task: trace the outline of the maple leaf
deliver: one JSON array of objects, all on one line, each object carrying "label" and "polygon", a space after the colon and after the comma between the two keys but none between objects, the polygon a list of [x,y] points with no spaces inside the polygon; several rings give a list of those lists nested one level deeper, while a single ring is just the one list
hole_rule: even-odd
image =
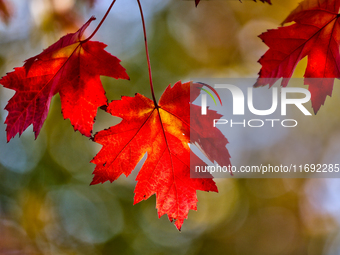
[{"label": "maple leaf", "polygon": [[[91,162],[96,164],[92,184],[102,183],[106,181],[114,182],[121,174],[129,175],[147,152],[147,158],[136,178],[137,184],[135,189],[134,204],[148,198],[155,193],[159,218],[166,213],[171,221],[175,220],[176,227],[180,230],[184,220],[187,216],[189,210],[196,210],[197,197],[196,190],[217,192],[217,188],[210,173],[201,173],[198,177],[204,178],[190,178],[190,162],[195,165],[204,165],[203,161],[190,151],[189,143],[197,144],[212,161],[216,161],[221,165],[230,165],[230,156],[226,148],[227,140],[219,130],[212,125],[214,119],[222,117],[214,111],[209,110],[204,118],[197,117],[201,108],[191,103],[200,93],[199,88],[190,94],[191,82],[184,83],[178,82],[172,87],[168,86],[156,106],[153,101],[138,93],[133,97],[123,97],[119,100],[112,101],[105,110],[114,116],[122,118],[120,123],[106,130],[98,132],[94,137],[94,141],[104,146]],[[195,121],[190,122],[190,114],[194,114]],[[201,84],[194,85],[202,88]]]},{"label": "maple leaf", "polygon": [[76,33],[68,34],[46,49],[40,54],[25,61],[24,67],[15,68],[14,72],[9,73],[0,80],[0,84],[7,88],[12,89],[16,91],[15,95],[11,98],[5,108],[9,112],[5,121],[7,134],[7,142],[18,133],[20,134],[32,123],[36,139],[47,116],[51,100],[54,95],[59,92],[61,100],[62,109],[62,113],[65,119],[69,118],[75,130],[79,130],[84,136],[91,136],[92,129],[97,110],[99,106],[107,105],[107,99],[100,80],[100,75],[109,76],[118,79],[118,78],[127,79],[129,78],[124,69],[120,64],[120,60],[103,49],[107,46],[100,42],[81,40],[84,31],[95,18],[91,17]]},{"label": "maple leaf", "polygon": [[280,78],[289,78],[282,80],[281,86],[287,86],[298,62],[308,55],[308,61],[306,71],[304,75],[305,79],[304,83],[309,86],[314,113],[316,113],[324,103],[327,95],[331,96],[333,87],[334,78],[340,78],[340,57],[339,53],[340,31],[339,14],[340,1],[332,0],[305,0],[288,16],[282,24],[290,22],[295,22],[294,24],[265,32],[259,37],[269,46],[269,50],[263,55],[259,61],[262,67],[259,73],[259,78],[254,87],[267,85],[271,86]]},{"label": "maple leaf", "polygon": [[[264,3],[266,2],[270,4],[271,4],[271,0],[259,0]],[[195,5],[197,8],[198,3],[199,5],[200,0],[195,0]],[[238,0],[241,2],[242,2],[242,0]],[[256,2],[256,0],[252,0],[255,2]]]},{"label": "maple leaf", "polygon": [[4,0],[0,0],[0,18],[6,23],[8,23],[11,16],[11,9],[7,2]]}]

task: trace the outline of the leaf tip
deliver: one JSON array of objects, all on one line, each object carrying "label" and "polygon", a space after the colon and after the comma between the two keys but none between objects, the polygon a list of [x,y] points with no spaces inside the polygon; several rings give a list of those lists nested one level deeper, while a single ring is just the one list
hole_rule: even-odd
[{"label": "leaf tip", "polygon": [[183,224],[183,220],[177,219],[175,221],[175,225],[179,232],[181,232],[181,229]]}]

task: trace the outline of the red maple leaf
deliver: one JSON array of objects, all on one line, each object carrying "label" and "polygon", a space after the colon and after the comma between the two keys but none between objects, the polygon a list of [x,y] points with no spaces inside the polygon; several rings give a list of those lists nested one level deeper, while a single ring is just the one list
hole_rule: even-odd
[{"label": "red maple leaf", "polygon": [[288,78],[283,80],[281,86],[287,86],[287,85],[299,61],[308,55],[308,61],[306,71],[304,75],[305,79],[305,84],[309,85],[309,89],[311,93],[312,106],[315,114],[324,103],[327,95],[331,96],[333,87],[334,78],[340,78],[340,57],[339,53],[340,33],[339,13],[340,1],[332,0],[305,0],[286,18],[283,24],[290,22],[295,22],[295,24],[268,31],[259,36],[269,46],[269,50],[263,55],[259,61],[262,66],[259,74],[259,78],[255,86],[273,85],[279,78]]},{"label": "red maple leaf", "polygon": [[[217,188],[209,172],[199,176],[205,178],[190,178],[190,162],[195,165],[205,165],[195,154],[190,155],[189,143],[194,143],[212,160],[226,166],[230,165],[230,157],[226,148],[227,140],[219,130],[212,125],[214,119],[218,119],[222,116],[210,110],[204,118],[194,117],[200,113],[200,107],[190,103],[199,96],[200,90],[193,91],[190,98],[190,82],[184,83],[178,82],[172,87],[168,86],[157,105],[151,100],[137,93],[134,97],[124,97],[120,100],[112,101],[106,109],[111,115],[123,118],[120,123],[106,130],[98,132],[94,137],[94,141],[104,146],[91,162],[96,164],[92,184],[102,183],[109,180],[111,182],[117,179],[123,173],[128,176],[147,152],[147,158],[136,178],[137,182],[135,190],[134,204],[148,198],[155,193],[159,218],[166,213],[171,221],[175,220],[176,227],[180,229],[190,209],[195,210],[197,201],[196,190],[211,191],[217,192]],[[194,122],[190,123],[190,111],[195,120]],[[203,87],[199,84],[194,85],[198,87]]]},{"label": "red maple leaf", "polygon": [[[259,0],[264,3],[267,2],[267,3],[271,4],[271,0]],[[200,0],[195,0],[195,4],[197,8],[198,3],[199,5]],[[242,2],[242,0],[240,0],[238,1]],[[256,0],[254,0],[252,1],[256,2]]]},{"label": "red maple leaf", "polygon": [[89,21],[82,26],[76,33],[69,34],[65,36],[38,55],[26,60],[24,66],[16,68],[14,72],[9,73],[0,80],[0,84],[7,88],[12,89],[16,91],[15,95],[11,98],[5,108],[9,112],[4,124],[7,124],[7,142],[18,133],[20,134],[32,123],[36,139],[47,116],[51,100],[54,95],[59,92],[61,100],[62,112],[65,119],[69,118],[75,130],[79,130],[84,136],[91,136],[92,129],[97,110],[99,106],[107,105],[107,99],[100,80],[100,75],[109,76],[115,78],[129,79],[124,68],[119,64],[120,60],[103,49],[107,46],[100,42],[96,42],[85,40],[80,40],[87,26],[96,18],[92,17]]}]

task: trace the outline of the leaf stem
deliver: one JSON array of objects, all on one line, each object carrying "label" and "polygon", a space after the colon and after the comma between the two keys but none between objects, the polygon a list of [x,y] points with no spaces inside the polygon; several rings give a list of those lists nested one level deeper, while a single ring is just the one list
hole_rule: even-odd
[{"label": "leaf stem", "polygon": [[153,99],[154,103],[157,108],[158,105],[155,96],[154,91],[152,78],[151,67],[149,54],[147,42],[147,37],[146,33],[145,22],[143,13],[142,8],[140,1],[141,0],[137,0],[139,7],[141,15],[142,22],[143,28],[144,37],[145,47],[146,54],[148,67],[149,75],[150,86]]},{"label": "leaf stem", "polygon": [[85,42],[84,43],[90,40],[97,32],[105,20],[111,10],[113,6],[116,1],[117,0],[113,0],[111,4],[106,12],[104,16],[96,28],[93,32],[88,38],[81,42]]}]

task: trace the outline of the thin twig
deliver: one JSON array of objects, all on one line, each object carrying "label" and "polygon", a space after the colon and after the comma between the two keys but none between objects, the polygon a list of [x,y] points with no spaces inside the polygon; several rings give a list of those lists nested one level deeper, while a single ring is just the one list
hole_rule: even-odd
[{"label": "thin twig", "polygon": [[152,78],[151,67],[150,61],[148,48],[147,41],[147,37],[146,33],[145,22],[143,13],[141,5],[140,0],[137,0],[139,7],[141,15],[142,22],[143,28],[144,38],[146,54],[148,67],[149,75],[150,86],[153,99],[154,102],[156,107],[158,106],[155,96],[154,91]]}]

